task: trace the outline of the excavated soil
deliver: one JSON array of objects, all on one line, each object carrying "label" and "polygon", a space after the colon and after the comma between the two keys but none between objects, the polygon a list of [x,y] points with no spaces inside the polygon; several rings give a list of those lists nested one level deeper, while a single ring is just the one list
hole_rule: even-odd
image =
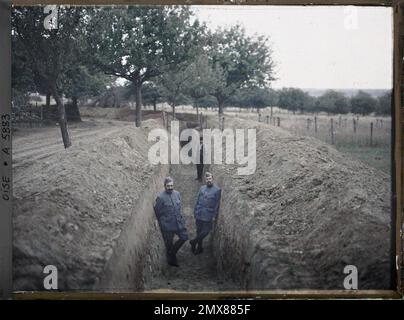
[{"label": "excavated soil", "polygon": [[[147,134],[150,129],[163,126],[161,120],[145,120],[142,128],[135,128],[133,122],[109,120],[125,118],[125,114],[113,114],[107,110],[90,110],[92,118],[70,126],[74,146],[64,151],[58,127],[16,131],[13,138],[14,212],[14,290],[42,290],[43,266],[50,264],[59,267],[59,289],[142,291],[210,291],[276,289],[343,289],[344,267],[349,264],[358,267],[359,289],[389,289],[390,189],[391,177],[356,160],[313,138],[297,136],[272,126],[226,116],[225,126],[229,128],[257,128],[257,167],[254,174],[245,177],[237,174],[237,165],[211,165],[217,183],[222,189],[222,202],[217,225],[205,241],[205,250],[202,255],[194,256],[187,241],[178,253],[179,268],[167,266],[161,234],[152,210],[153,201],[162,188],[163,177],[170,173],[175,181],[175,187],[182,195],[184,215],[190,238],[195,236],[195,226],[192,212],[200,184],[195,180],[196,167],[188,165],[162,166],[150,166],[147,157],[148,147]],[[217,127],[217,115],[208,118],[207,127]],[[191,120],[184,118],[181,127],[189,127]]]},{"label": "excavated soil", "polygon": [[136,128],[132,122],[125,122],[88,119],[84,122],[71,125],[70,130],[73,146],[65,150],[61,141],[59,128],[32,129],[28,132],[18,130],[13,137],[13,184],[14,194],[13,209],[14,239],[13,244],[14,290],[43,290],[43,268],[47,265],[54,265],[58,268],[59,290],[104,288],[109,289],[142,289],[145,278],[162,268],[159,260],[163,249],[158,237],[158,231],[151,207],[152,195],[161,186],[161,182],[168,171],[168,166],[151,166],[147,159],[148,146],[147,133],[149,129],[161,126],[154,120],[145,121],[142,128]]},{"label": "excavated soil", "polygon": [[[343,272],[345,266],[352,265],[358,267],[359,289],[388,289],[390,285],[390,208],[391,195],[390,191],[391,177],[382,172],[339,152],[330,146],[313,138],[296,136],[276,127],[226,116],[226,128],[257,128],[257,167],[254,175],[238,176],[235,165],[216,165],[212,168],[222,188],[222,204],[219,222],[214,241],[214,253],[216,257],[218,270],[230,273],[234,280],[247,290],[258,289],[343,289],[343,281],[346,276]],[[218,126],[213,117],[208,122],[212,126]]]}]

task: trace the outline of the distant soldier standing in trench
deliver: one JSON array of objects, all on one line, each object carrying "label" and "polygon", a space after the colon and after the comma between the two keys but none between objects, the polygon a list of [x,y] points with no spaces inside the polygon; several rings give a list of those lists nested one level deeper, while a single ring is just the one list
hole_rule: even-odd
[{"label": "distant soldier standing in trench", "polygon": [[206,172],[205,177],[206,181],[206,185],[201,187],[199,191],[197,201],[194,210],[194,214],[196,225],[197,230],[197,234],[195,238],[190,241],[192,253],[197,254],[201,254],[203,251],[203,239],[208,235],[212,228],[213,221],[217,216],[219,210],[221,198],[221,189],[213,184],[213,176],[210,172]]},{"label": "distant soldier standing in trench", "polygon": [[[174,180],[170,177],[166,177],[164,183],[165,191],[161,192],[157,198],[154,205],[154,211],[158,220],[166,248],[167,262],[169,265],[178,267],[178,263],[176,258],[176,254],[183,244],[188,240],[188,236],[184,218],[181,213],[181,200],[180,193],[173,188]],[[176,234],[179,238],[174,244],[173,241]]]},{"label": "distant soldier standing in trench", "polygon": [[201,135],[200,139],[199,152],[199,161],[196,165],[197,169],[197,178],[194,180],[198,180],[200,182],[202,181],[202,177],[204,165],[204,151],[203,138]]}]

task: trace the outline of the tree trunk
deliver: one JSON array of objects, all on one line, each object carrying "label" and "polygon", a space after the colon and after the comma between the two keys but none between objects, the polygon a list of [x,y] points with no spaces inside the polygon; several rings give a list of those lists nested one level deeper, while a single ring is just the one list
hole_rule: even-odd
[{"label": "tree trunk", "polygon": [[218,104],[219,114],[223,114],[223,101],[220,99],[218,99]]},{"label": "tree trunk", "polygon": [[46,95],[46,107],[49,108],[50,106],[50,102],[51,94],[48,92]]},{"label": "tree trunk", "polygon": [[173,104],[171,105],[172,109],[172,116],[174,120],[175,118],[175,104]]},{"label": "tree trunk", "polygon": [[141,104],[141,84],[140,80],[136,80],[133,82],[134,86],[135,93],[136,109],[135,113],[136,119],[135,121],[136,127],[141,127],[141,123],[142,119],[141,120],[142,115]]},{"label": "tree trunk", "polygon": [[71,112],[72,118],[75,121],[82,121],[80,113],[78,106],[78,99],[77,97],[73,97],[72,100]]},{"label": "tree trunk", "polygon": [[71,146],[71,143],[68,131],[67,124],[65,108],[63,102],[58,93],[55,85],[54,84],[51,88],[51,92],[56,102],[58,110],[58,115],[59,125],[61,130],[62,138],[64,145],[65,149]]},{"label": "tree trunk", "polygon": [[153,104],[153,109],[155,113],[157,110],[156,102],[154,99]]}]

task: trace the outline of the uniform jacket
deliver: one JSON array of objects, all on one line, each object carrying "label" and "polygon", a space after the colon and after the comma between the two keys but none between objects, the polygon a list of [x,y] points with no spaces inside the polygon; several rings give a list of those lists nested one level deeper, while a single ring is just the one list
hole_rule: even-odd
[{"label": "uniform jacket", "polygon": [[215,185],[208,187],[206,185],[201,187],[199,191],[197,201],[194,210],[194,215],[197,220],[208,221],[212,221],[212,219],[216,217],[219,210],[221,197],[221,189]]},{"label": "uniform jacket", "polygon": [[177,231],[182,229],[186,229],[185,225],[185,221],[181,213],[181,200],[180,193],[174,189],[171,194],[170,194],[165,191],[161,192],[156,199],[154,206],[154,210],[162,231]]}]

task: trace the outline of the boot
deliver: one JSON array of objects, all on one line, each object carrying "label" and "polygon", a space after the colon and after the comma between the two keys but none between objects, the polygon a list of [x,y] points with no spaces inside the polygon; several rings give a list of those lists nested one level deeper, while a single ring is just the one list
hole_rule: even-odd
[{"label": "boot", "polygon": [[191,252],[194,254],[196,254],[196,241],[194,240],[190,240],[191,248]]},{"label": "boot", "polygon": [[167,264],[171,266],[175,266],[178,267],[178,265],[175,255],[172,254],[172,250],[166,253]]},{"label": "boot", "polygon": [[202,254],[203,252],[203,248],[201,243],[198,243],[198,245],[196,249],[195,254],[199,255],[197,254]]},{"label": "boot", "polygon": [[167,260],[169,265],[179,267],[176,257],[176,255],[179,249],[185,242],[184,240],[180,240],[180,239],[176,241],[176,242],[169,253],[168,258]]},{"label": "boot", "polygon": [[185,242],[184,240],[178,239],[175,243],[172,249],[171,253],[175,256],[178,251]]}]

